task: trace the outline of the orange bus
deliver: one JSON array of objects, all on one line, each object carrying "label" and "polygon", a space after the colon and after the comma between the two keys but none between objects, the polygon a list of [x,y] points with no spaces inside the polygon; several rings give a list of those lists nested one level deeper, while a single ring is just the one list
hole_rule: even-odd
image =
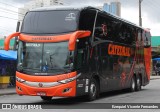
[{"label": "orange bus", "polygon": [[100,93],[109,91],[125,89],[129,88],[130,91],[137,91],[141,90],[141,87],[146,85],[150,82],[151,50],[150,33],[148,29],[144,29],[130,22],[93,7],[49,7],[45,8],[41,8],[32,10],[26,13],[20,31],[9,35],[5,40],[5,50],[9,50],[10,39],[17,36],[17,46],[18,52],[16,78],[16,90],[19,95],[39,96],[44,100],[50,100],[54,97],[58,96],[63,97],[73,97],[87,95],[89,100],[94,100],[98,97]]}]

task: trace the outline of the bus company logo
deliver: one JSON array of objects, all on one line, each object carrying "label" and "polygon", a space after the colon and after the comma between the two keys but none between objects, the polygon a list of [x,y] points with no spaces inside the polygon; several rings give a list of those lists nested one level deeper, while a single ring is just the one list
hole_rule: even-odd
[{"label": "bus company logo", "polygon": [[32,37],[32,40],[52,40],[52,37]]},{"label": "bus company logo", "polygon": [[41,83],[38,84],[39,87],[43,87],[43,84]]},{"label": "bus company logo", "polygon": [[75,20],[76,18],[76,17],[75,13],[69,13],[66,17],[65,19],[66,21]]},{"label": "bus company logo", "polygon": [[11,106],[11,104],[2,104],[2,109],[12,109]]},{"label": "bus company logo", "polygon": [[109,44],[108,49],[108,54],[113,55],[126,56],[131,56],[131,49],[128,47],[117,45]]}]

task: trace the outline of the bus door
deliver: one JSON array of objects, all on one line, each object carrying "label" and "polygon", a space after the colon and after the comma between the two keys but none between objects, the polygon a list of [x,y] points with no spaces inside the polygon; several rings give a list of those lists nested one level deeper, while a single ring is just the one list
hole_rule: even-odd
[{"label": "bus door", "polygon": [[89,88],[88,84],[90,83],[88,83],[90,78],[89,73],[89,46],[87,40],[86,42],[86,38],[80,38],[82,39],[77,39],[77,43],[76,56],[75,63],[76,61],[75,69],[76,67],[77,74],[81,74],[79,78],[78,76],[77,83],[77,94],[78,96],[83,95],[87,93],[88,93],[88,86]]}]

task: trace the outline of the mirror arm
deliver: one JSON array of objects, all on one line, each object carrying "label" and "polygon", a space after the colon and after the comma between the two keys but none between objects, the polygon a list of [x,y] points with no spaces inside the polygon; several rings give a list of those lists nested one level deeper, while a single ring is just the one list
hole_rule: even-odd
[{"label": "mirror arm", "polygon": [[7,37],[6,38],[4,42],[4,50],[8,51],[9,49],[10,41],[12,38],[20,35],[20,32],[17,32],[13,33]]},{"label": "mirror arm", "polygon": [[76,39],[79,38],[83,38],[89,36],[90,36],[91,32],[89,31],[78,31],[74,32],[71,36],[69,40],[69,50],[71,51],[75,50]]}]

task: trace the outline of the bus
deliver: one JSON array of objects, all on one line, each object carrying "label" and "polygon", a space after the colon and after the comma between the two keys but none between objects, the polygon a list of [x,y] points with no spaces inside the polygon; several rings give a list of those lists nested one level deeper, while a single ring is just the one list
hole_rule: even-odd
[{"label": "bus", "polygon": [[9,44],[11,38],[17,37],[17,49],[18,53],[17,60],[16,83],[16,92],[20,95],[40,96],[44,100],[50,100],[54,97],[66,97],[87,96],[86,98],[91,101],[96,99],[100,93],[117,90],[127,89],[131,91],[140,91],[142,86],[148,85],[150,80],[151,54],[151,37],[149,29],[145,29],[123,19],[99,9],[90,6],[84,7],[67,7],[45,7],[32,10],[26,13],[19,32],[16,32],[8,36],[5,40],[5,50],[9,50]]}]

